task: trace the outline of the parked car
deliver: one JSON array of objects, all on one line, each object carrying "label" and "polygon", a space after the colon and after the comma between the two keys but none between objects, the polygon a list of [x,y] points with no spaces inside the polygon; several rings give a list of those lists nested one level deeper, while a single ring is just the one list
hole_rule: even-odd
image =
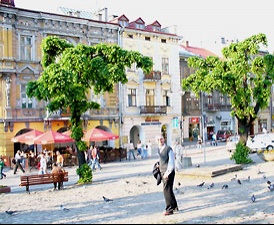
[{"label": "parked car", "polygon": [[[250,148],[250,152],[253,153],[253,152],[257,152],[257,150],[262,150],[266,149],[269,150],[274,149],[274,133],[266,133],[262,134],[257,134],[253,136],[254,137],[249,136],[247,141],[246,146]],[[227,140],[226,144],[226,148],[229,152],[233,152],[236,148],[236,144],[239,142],[240,136],[238,135],[231,135]]]},{"label": "parked car", "polygon": [[216,136],[217,141],[221,141],[223,142],[227,141],[228,138],[233,135],[233,132],[230,130],[218,130]]}]

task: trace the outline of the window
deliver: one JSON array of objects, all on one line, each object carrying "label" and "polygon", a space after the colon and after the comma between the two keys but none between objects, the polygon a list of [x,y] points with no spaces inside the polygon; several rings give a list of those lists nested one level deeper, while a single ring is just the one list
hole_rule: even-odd
[{"label": "window", "polygon": [[224,99],[224,95],[220,93],[219,95],[219,99],[220,105],[225,105]]},{"label": "window", "polygon": [[91,94],[91,99],[92,101],[97,103],[101,105],[100,106],[101,108],[105,108],[106,107],[106,103],[103,95],[101,94],[95,95],[92,89]]},{"label": "window", "polygon": [[169,74],[169,59],[167,58],[162,58],[162,70],[163,74]]},{"label": "window", "polygon": [[164,90],[163,101],[165,106],[170,106],[170,97],[168,96],[169,94],[168,95],[168,90]]},{"label": "window", "polygon": [[166,39],[161,39],[161,43],[166,43]]},{"label": "window", "polygon": [[26,36],[22,35],[20,38],[20,59],[23,60],[31,60],[32,58],[32,37],[30,36]]},{"label": "window", "polygon": [[135,106],[137,105],[136,100],[136,89],[128,89],[128,106]]},{"label": "window", "polygon": [[146,92],[146,106],[154,106],[154,98],[155,100],[154,95],[154,90],[152,89],[147,89]]},{"label": "window", "polygon": [[145,39],[146,41],[150,41],[150,37],[147,37],[146,35]]},{"label": "window", "polygon": [[21,84],[21,107],[24,108],[34,108],[33,105],[33,100],[27,97],[26,92],[26,88],[27,84]]}]

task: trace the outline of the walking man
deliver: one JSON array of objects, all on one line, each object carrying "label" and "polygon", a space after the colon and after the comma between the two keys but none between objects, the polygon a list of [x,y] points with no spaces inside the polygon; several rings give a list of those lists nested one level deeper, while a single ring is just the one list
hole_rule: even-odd
[{"label": "walking man", "polygon": [[165,139],[162,135],[160,139],[160,144],[158,152],[159,156],[159,167],[163,184],[163,190],[165,201],[166,206],[164,215],[167,216],[167,215],[171,215],[175,212],[179,210],[178,207],[176,199],[173,191],[173,187],[175,175],[175,157],[172,148],[165,143]]}]

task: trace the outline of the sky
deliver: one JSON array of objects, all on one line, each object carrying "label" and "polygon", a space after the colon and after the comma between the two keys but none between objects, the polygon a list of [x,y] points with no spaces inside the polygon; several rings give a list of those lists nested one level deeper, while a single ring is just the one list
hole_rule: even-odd
[{"label": "sky", "polygon": [[140,17],[144,20],[145,24],[150,24],[157,20],[162,26],[162,28],[175,25],[177,28],[177,35],[182,36],[184,41],[189,41],[189,46],[202,47],[210,50],[211,45],[218,41],[223,37],[227,40],[237,40],[241,41],[255,34],[262,33],[266,35],[268,42],[268,49],[271,54],[274,50],[274,29],[272,23],[274,22],[273,11],[273,5],[271,0],[252,1],[248,0],[172,0],[165,1],[153,0],[59,0],[14,0],[16,7],[21,8],[36,10],[47,12],[58,12],[58,7],[63,7],[92,12],[102,9],[107,8],[109,16],[114,15],[120,16],[124,14],[131,21],[135,20]]}]

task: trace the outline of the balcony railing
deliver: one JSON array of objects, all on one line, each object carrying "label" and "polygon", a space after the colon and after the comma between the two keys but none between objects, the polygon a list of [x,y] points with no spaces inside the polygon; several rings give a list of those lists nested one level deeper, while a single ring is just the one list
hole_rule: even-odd
[{"label": "balcony railing", "polygon": [[167,114],[167,107],[165,106],[140,106],[140,114]]},{"label": "balcony railing", "polygon": [[145,80],[161,80],[161,71],[152,71],[148,74],[145,74],[144,79]]}]

